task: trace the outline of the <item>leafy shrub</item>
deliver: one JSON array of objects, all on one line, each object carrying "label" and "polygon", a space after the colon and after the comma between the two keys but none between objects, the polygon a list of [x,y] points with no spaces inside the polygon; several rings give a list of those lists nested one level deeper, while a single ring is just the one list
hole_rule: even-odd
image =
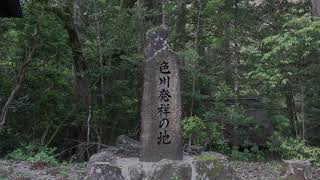
[{"label": "leafy shrub", "polygon": [[58,161],[55,157],[55,155],[54,151],[56,151],[56,148],[38,147],[35,145],[29,144],[29,145],[18,148],[12,152],[7,155],[6,158],[9,159],[21,161],[41,162],[46,162],[53,165],[57,165],[59,163]]},{"label": "leafy shrub", "polygon": [[296,138],[288,137],[290,138],[283,137],[278,133],[277,132],[273,134],[273,135],[268,143],[268,144],[270,151],[274,152],[278,154],[284,159],[294,159],[305,160],[309,160],[313,163],[318,166],[320,166],[320,148],[306,145],[304,140],[301,138]]},{"label": "leafy shrub", "polygon": [[203,142],[206,137],[206,131],[205,133],[206,127],[206,126],[204,122],[198,117],[194,116],[195,117],[188,117],[183,119],[182,124],[182,131],[184,139],[188,139],[191,140],[191,137],[197,145]]},{"label": "leafy shrub", "polygon": [[226,120],[231,123],[236,125],[243,124],[253,123],[252,118],[250,118],[245,114],[243,109],[240,107],[236,106],[232,106],[230,107],[226,107]]},{"label": "leafy shrub", "polygon": [[9,159],[21,161],[27,161],[27,159],[35,155],[36,147],[35,145],[29,144],[30,145],[22,146],[21,147],[16,149],[7,155],[6,158]]},{"label": "leafy shrub", "polygon": [[254,146],[249,149],[245,148],[243,152],[238,150],[240,149],[237,147],[233,148],[230,156],[233,160],[246,161],[261,161],[265,160],[265,157],[263,152],[258,149],[258,146]]},{"label": "leafy shrub", "polygon": [[210,147],[212,146],[214,151],[216,151],[220,152],[224,154],[229,154],[231,151],[230,147],[228,145],[225,141],[223,133],[223,127],[217,123],[209,123],[207,124],[208,132],[208,137],[210,140]]},{"label": "leafy shrub", "polygon": [[224,139],[223,131],[223,127],[219,124],[215,122],[211,123],[207,123],[198,117],[194,116],[196,117],[188,117],[183,119],[182,123],[182,127],[183,137],[185,140],[189,140],[189,144],[192,140],[192,143],[199,145],[205,146],[211,150],[212,150],[223,153],[224,154],[229,154],[231,151],[229,147],[226,143]]}]

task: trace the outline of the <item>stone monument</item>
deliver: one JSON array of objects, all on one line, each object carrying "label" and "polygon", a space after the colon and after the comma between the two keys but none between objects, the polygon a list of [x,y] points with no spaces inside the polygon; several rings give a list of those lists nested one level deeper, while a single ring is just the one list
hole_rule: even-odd
[{"label": "stone monument", "polygon": [[141,149],[140,160],[147,162],[156,162],[163,159],[176,160],[182,160],[183,156],[181,137],[181,107],[180,80],[178,59],[175,53],[169,48],[168,39],[169,32],[167,27],[161,26],[148,31],[146,35],[146,45],[145,52],[146,58],[144,74],[144,85],[142,103],[142,110],[141,114],[142,118],[141,129]]}]

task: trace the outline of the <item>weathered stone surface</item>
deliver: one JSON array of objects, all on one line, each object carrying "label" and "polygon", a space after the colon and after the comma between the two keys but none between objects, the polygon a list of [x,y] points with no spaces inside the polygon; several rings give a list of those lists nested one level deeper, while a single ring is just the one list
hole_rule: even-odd
[{"label": "weathered stone surface", "polygon": [[117,138],[116,143],[116,145],[119,149],[119,153],[121,153],[126,156],[129,157],[138,157],[140,153],[140,150],[141,146],[140,142],[133,139],[125,135],[121,135]]},{"label": "weathered stone surface", "polygon": [[[117,159],[116,155],[110,152],[106,151],[102,152],[101,152],[90,157],[90,158],[87,164],[88,170],[91,171],[91,167],[92,169],[94,163],[99,162],[107,162],[111,164],[115,164],[116,163],[116,159]],[[90,173],[89,171],[88,173]]]},{"label": "weathered stone surface", "polygon": [[106,155],[106,158],[92,158],[91,166],[88,165],[88,174],[87,179],[94,180],[108,180],[114,178],[130,180],[173,180],[177,179],[182,180],[235,180],[239,179],[234,171],[225,159],[219,153],[209,152],[199,156],[185,156],[182,161],[164,159],[157,162],[142,162],[137,158],[125,158],[117,157],[114,163],[112,164],[108,162],[94,162],[94,160],[105,160],[109,161],[110,157],[109,154],[102,154],[98,156]]},{"label": "weathered stone surface", "polygon": [[284,160],[285,165],[286,167],[281,178],[285,180],[291,180],[289,179],[300,180],[308,180],[312,179],[311,165],[310,161],[302,160]]},{"label": "weathered stone surface", "polygon": [[227,160],[227,157],[220,153],[215,152],[211,151],[205,151],[207,152],[203,152],[202,151],[201,156],[211,156],[221,160]]},{"label": "weathered stone surface", "polygon": [[169,48],[167,40],[168,35],[168,31],[166,27],[158,27],[151,30],[147,33],[145,54],[147,59],[146,61],[144,75],[144,86],[142,104],[142,110],[141,114],[142,118],[141,129],[141,150],[140,161],[153,162],[159,161],[162,159],[181,160],[182,158],[183,152],[181,140],[181,126],[180,122],[181,116],[181,104],[179,66],[176,54]]},{"label": "weathered stone surface", "polygon": [[119,157],[139,157],[140,155],[140,148],[141,146],[140,142],[133,139],[125,135],[121,135],[117,138],[116,142],[116,146],[110,146],[106,148],[100,150],[99,153],[103,152],[107,152]]},{"label": "weathered stone surface", "polygon": [[146,173],[143,169],[143,168],[142,164],[137,163],[139,164],[136,165],[131,167],[128,167],[129,177],[130,175],[130,180],[142,180],[144,179],[146,175],[145,173]]},{"label": "weathered stone surface", "polygon": [[147,179],[154,180],[172,180],[177,179],[186,180],[190,180],[192,177],[192,168],[191,164],[184,162],[168,160],[165,159],[153,165],[152,171],[148,173]]},{"label": "weathered stone surface", "polygon": [[226,162],[214,156],[206,155],[207,156],[202,155],[195,161],[194,161],[196,169],[197,174],[196,177],[197,180],[227,180],[225,179],[232,180],[238,180],[239,178],[237,177],[235,172],[230,165],[226,164]]},{"label": "weathered stone surface", "polygon": [[89,173],[86,179],[89,180],[122,180],[126,179],[122,176],[121,169],[118,167],[114,166],[107,162],[97,162],[92,164],[90,169],[88,169],[89,171]]},{"label": "weathered stone surface", "polygon": [[140,142],[133,139],[125,135],[121,135],[117,137],[116,142],[116,146],[120,147],[124,146],[122,147],[135,148],[139,148],[140,146]]}]

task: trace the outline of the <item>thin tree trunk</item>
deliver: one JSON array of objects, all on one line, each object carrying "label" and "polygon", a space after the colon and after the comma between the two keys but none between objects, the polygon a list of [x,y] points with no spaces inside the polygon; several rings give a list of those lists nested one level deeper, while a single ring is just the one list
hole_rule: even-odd
[{"label": "thin tree trunk", "polygon": [[162,25],[166,25],[166,13],[165,15],[166,11],[165,13],[166,0],[161,0],[162,13],[161,14],[162,21]]},{"label": "thin tree trunk", "polygon": [[75,19],[79,19],[79,17],[74,17],[74,13],[70,10],[74,9],[75,4],[71,2],[69,2],[69,6],[64,7],[64,12],[60,16],[63,21],[68,34],[68,39],[69,43],[68,44],[70,47],[72,52],[73,58],[73,64],[75,79],[75,92],[78,96],[80,103],[81,104],[88,110],[91,105],[91,99],[89,86],[88,81],[85,74],[88,69],[88,65],[84,57],[80,40],[79,33],[76,26],[77,23]]},{"label": "thin tree trunk", "polygon": [[304,142],[305,140],[305,119],[304,104],[304,89],[301,78],[300,81],[299,85],[300,83],[301,102],[301,113],[302,129],[302,136]]},{"label": "thin tree trunk", "polygon": [[237,34],[238,26],[238,13],[239,9],[238,4],[238,0],[235,0],[235,4],[234,5],[235,9],[234,14],[234,28],[235,30],[233,42],[234,44],[234,53],[233,51],[234,56],[233,61],[234,61],[233,65],[234,64],[233,76],[234,82],[234,90],[236,97],[235,96],[235,100],[237,107],[239,104],[239,86],[240,88],[239,81],[239,72],[240,54],[239,56],[240,46],[238,42],[237,43],[238,37],[238,32]]},{"label": "thin tree trunk", "polygon": [[0,129],[3,127],[6,122],[6,119],[9,108],[13,101],[20,89],[24,79],[28,67],[31,62],[36,49],[36,46],[33,46],[31,50],[27,56],[27,58],[26,60],[18,72],[17,79],[15,86],[11,92],[3,108],[2,109],[0,119]]},{"label": "thin tree trunk", "polygon": [[89,147],[90,141],[90,124],[92,112],[92,107],[89,107],[89,112],[87,120],[87,147]]},{"label": "thin tree trunk", "polygon": [[[199,40],[200,28],[200,22],[202,6],[202,2],[203,1],[199,0],[197,5],[198,9],[198,13],[196,21],[197,22],[196,26],[195,37],[194,44],[194,48],[200,55],[200,47],[199,49],[200,44]],[[196,77],[196,62],[194,61],[192,65],[193,67],[192,84],[192,94],[191,101],[190,112],[190,116],[193,116],[194,102],[195,95]]]},{"label": "thin tree trunk", "polygon": [[176,49],[178,49],[178,50],[183,48],[185,43],[185,39],[186,27],[186,4],[184,0],[176,0],[177,8],[177,13],[176,30],[177,39],[176,42]]},{"label": "thin tree trunk", "polygon": [[289,86],[288,91],[286,94],[286,101],[288,113],[290,125],[291,133],[294,136],[298,136],[298,132],[296,122],[296,114],[295,105],[292,89],[290,87],[292,86]]},{"label": "thin tree trunk", "polygon": [[105,97],[104,92],[105,94],[104,81],[104,67],[102,50],[101,45],[101,30],[99,20],[97,13],[97,10],[95,1],[92,1],[94,12],[94,17],[96,24],[96,46],[99,60],[100,68],[100,88],[101,104],[100,102],[101,108],[100,106],[102,114],[101,113],[100,118],[102,121],[103,117],[105,105]]}]

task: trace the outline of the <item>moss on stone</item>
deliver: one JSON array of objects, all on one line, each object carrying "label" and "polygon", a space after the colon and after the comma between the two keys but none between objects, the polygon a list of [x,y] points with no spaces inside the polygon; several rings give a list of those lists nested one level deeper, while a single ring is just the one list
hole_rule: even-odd
[{"label": "moss on stone", "polygon": [[198,160],[203,161],[219,161],[219,159],[213,156],[207,155],[202,155],[198,157]]},{"label": "moss on stone", "polygon": [[218,177],[222,172],[224,168],[224,165],[222,161],[221,161],[217,158],[213,156],[199,156],[198,159],[196,166],[197,172],[197,179],[215,179],[215,177]]}]

